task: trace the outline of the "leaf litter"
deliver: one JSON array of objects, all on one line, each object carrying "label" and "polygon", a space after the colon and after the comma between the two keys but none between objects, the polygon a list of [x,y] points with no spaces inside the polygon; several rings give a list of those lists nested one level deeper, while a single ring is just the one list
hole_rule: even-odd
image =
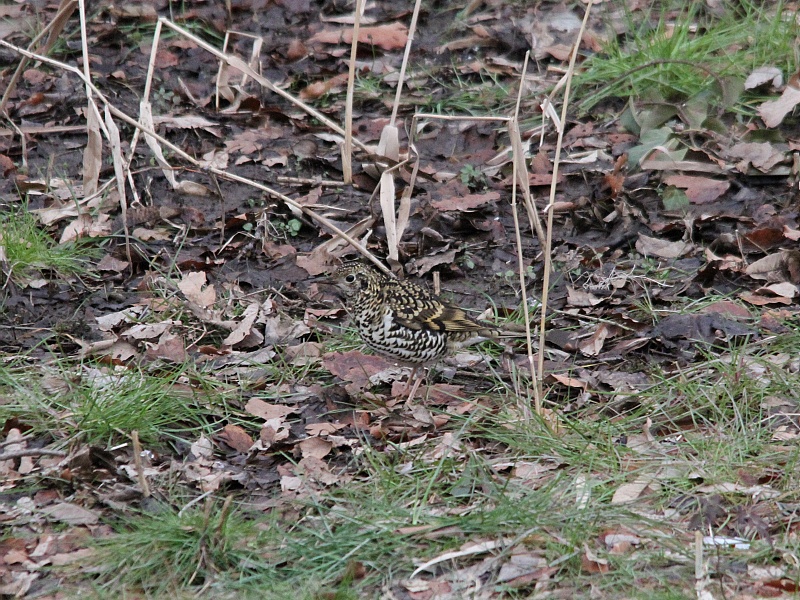
[{"label": "leaf litter", "polygon": [[[342,130],[332,126],[343,112],[352,10],[295,3],[276,4],[264,18],[265,37],[232,36],[227,51],[238,59],[225,66],[190,37],[144,44],[125,54],[108,41],[129,21],[152,24],[162,9],[138,13],[113,8],[87,22],[93,40],[90,67],[99,89],[143,85],[145,73],[157,71],[161,87],[150,98],[121,91],[113,107],[144,125],[135,134],[119,113],[83,101],[83,82],[48,63],[27,69],[7,100],[13,127],[1,139],[3,206],[22,204],[59,243],[128,232],[108,243],[93,278],[63,277],[43,264],[39,280],[5,278],[0,343],[12,377],[53,390],[87,385],[97,392],[134,366],[154,375],[192,363],[209,369],[215,394],[191,371],[169,385],[201,408],[208,428],[152,444],[146,467],[137,468],[127,430],[117,430],[104,442],[85,443],[59,426],[45,430],[24,411],[8,413],[0,448],[4,492],[15,495],[0,515],[12,532],[0,544],[5,566],[0,591],[21,597],[54,579],[43,567],[86,559],[89,538],[112,534],[104,522],[145,503],[139,470],[156,489],[171,480],[197,494],[234,492],[269,511],[347,488],[366,476],[354,459],[373,450],[409,459],[406,465],[447,463],[466,470],[471,456],[484,456],[511,496],[572,480],[573,511],[588,511],[603,485],[607,502],[652,519],[612,519],[595,539],[570,542],[551,525],[526,533],[502,528],[490,537],[442,528],[462,545],[417,559],[388,587],[423,597],[463,597],[463,582],[490,578],[499,588],[483,588],[484,597],[500,597],[502,588],[572,592],[642,552],[673,536],[665,551],[678,563],[693,555],[692,529],[714,532],[701,542],[746,551],[742,541],[791,537],[792,496],[780,467],[791,464],[790,445],[799,433],[794,399],[788,392],[757,399],[772,462],[745,462],[727,481],[709,481],[697,459],[704,441],[726,436],[709,414],[692,412],[690,391],[684,389],[649,413],[639,432],[620,435],[605,451],[619,454],[623,476],[588,471],[569,451],[571,437],[553,426],[564,447],[532,453],[486,433],[493,414],[511,410],[520,390],[514,379],[529,366],[520,343],[512,344],[513,360],[458,360],[438,367],[421,403],[404,403],[399,391],[408,372],[381,358],[363,353],[329,287],[309,280],[352,252],[325,222],[406,265],[406,275],[440,274],[448,295],[465,307],[483,310],[491,303],[505,316],[519,310],[518,268],[527,274],[528,296],[540,294],[541,245],[530,227],[521,241],[521,266],[516,263],[509,133],[496,123],[427,119],[408,129],[415,107],[460,112],[455,96],[464,80],[487,115],[507,117],[508,93],[520,83],[523,48],[553,67],[568,59],[582,13],[561,7],[530,8],[490,2],[468,6],[462,23],[443,37],[433,34],[449,16],[428,8],[413,49],[397,142],[418,157],[416,169],[379,147],[408,35],[407,13],[384,3],[369,7],[358,36],[361,103],[353,119],[359,154],[350,187],[343,185]],[[797,298],[797,219],[788,189],[797,176],[795,137],[781,127],[795,104],[796,77],[754,72],[745,88],[773,87],[782,97],[761,104],[749,129],[729,119],[725,136],[714,125],[707,96],[674,108],[631,102],[616,124],[599,115],[568,123],[555,203],[553,256],[558,274],[550,297],[545,374],[548,407],[561,423],[619,421],[652,402],[646,393],[670,377],[754,377],[766,383],[798,372],[791,355],[758,355],[757,348],[787,330]],[[553,178],[554,133],[531,122],[520,133],[530,161],[525,180],[541,213],[543,191]],[[724,572],[737,594],[792,590],[788,562],[773,571]],[[183,17],[200,21],[216,36],[226,33],[218,7],[202,5]],[[582,42],[592,50],[611,35],[598,12]],[[460,515],[479,508],[470,495],[449,508],[428,497],[431,510]],[[523,78],[535,89],[557,83],[552,71],[545,69]],[[374,165],[388,156],[395,168],[377,200],[370,195],[388,173]],[[44,407],[57,420],[79,426],[70,407]],[[4,373],[2,406],[21,403]],[[279,88],[320,107],[318,115],[275,91]],[[713,296],[729,299],[683,314],[688,304]],[[571,560],[582,582],[554,579]],[[502,427],[512,434],[525,430],[514,410]],[[59,179],[50,170],[56,143],[63,149]],[[22,48],[28,42],[13,28],[2,39]],[[538,99],[525,97],[523,114],[540,114]],[[543,550],[554,539],[565,553],[564,562]],[[733,372],[703,368],[706,363],[735,365]],[[57,376],[46,368],[54,360],[64,361]],[[430,529],[404,533],[434,537]],[[234,29],[251,30],[245,18]]]}]

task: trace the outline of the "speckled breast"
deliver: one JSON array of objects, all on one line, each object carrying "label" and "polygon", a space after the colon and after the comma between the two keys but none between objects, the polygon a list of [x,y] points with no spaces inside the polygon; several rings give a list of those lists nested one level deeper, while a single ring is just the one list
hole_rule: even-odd
[{"label": "speckled breast", "polygon": [[389,311],[385,314],[372,319],[366,312],[356,315],[356,322],[360,335],[369,348],[381,355],[411,364],[422,364],[437,360],[448,352],[448,338],[446,333],[433,331],[426,329],[412,329],[398,324],[393,318],[393,314]]}]

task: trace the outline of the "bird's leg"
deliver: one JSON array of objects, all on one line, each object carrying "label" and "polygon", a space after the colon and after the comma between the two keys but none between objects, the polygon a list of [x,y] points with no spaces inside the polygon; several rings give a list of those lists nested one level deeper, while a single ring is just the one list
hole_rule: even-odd
[{"label": "bird's leg", "polygon": [[[421,377],[418,373],[419,367],[415,366],[412,370],[407,383],[412,387],[406,401],[407,402],[411,402],[413,399],[424,377],[424,367]],[[413,385],[410,385],[413,379]]]}]

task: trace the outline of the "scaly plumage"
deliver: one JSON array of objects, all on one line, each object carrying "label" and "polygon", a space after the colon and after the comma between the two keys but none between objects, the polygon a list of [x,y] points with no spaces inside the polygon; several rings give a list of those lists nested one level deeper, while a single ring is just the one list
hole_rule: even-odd
[{"label": "scaly plumage", "polygon": [[436,361],[458,346],[474,339],[492,335],[493,329],[491,325],[475,320],[458,307],[441,299],[424,288],[412,282],[393,279],[360,262],[349,262],[339,267],[332,277],[338,288],[345,292],[347,303],[361,337],[367,346],[379,354],[415,366]]}]

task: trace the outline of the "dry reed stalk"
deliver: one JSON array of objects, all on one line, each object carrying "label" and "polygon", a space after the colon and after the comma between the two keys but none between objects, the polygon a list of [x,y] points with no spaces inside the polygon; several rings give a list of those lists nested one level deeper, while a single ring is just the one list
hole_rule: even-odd
[{"label": "dry reed stalk", "polygon": [[558,132],[553,167],[553,172],[547,209],[546,243],[544,249],[544,265],[542,299],[540,326],[540,337],[537,386],[539,398],[543,395],[543,383],[544,353],[546,330],[546,321],[552,259],[551,254],[552,244],[553,212],[552,208],[554,204],[564,131],[563,125],[566,121],[570,98],[571,84],[578,52],[594,0],[589,0],[571,55],[568,70],[564,77],[565,81],[564,97]]}]

